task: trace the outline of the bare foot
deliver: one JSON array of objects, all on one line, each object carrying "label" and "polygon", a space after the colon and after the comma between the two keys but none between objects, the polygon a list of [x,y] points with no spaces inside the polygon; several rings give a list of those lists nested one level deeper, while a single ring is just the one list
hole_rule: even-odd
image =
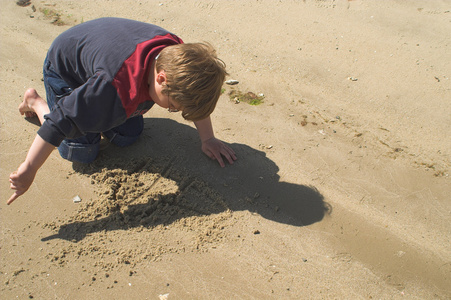
[{"label": "bare foot", "polygon": [[25,92],[23,101],[19,106],[19,111],[21,115],[25,115],[28,118],[35,117],[33,116],[38,116],[42,123],[43,120],[41,120],[41,116],[44,109],[44,112],[48,110],[46,101],[41,98],[35,89],[31,88]]},{"label": "bare foot", "polygon": [[25,92],[23,101],[19,106],[19,111],[22,115],[26,114],[26,117],[31,117],[36,115],[34,108],[33,110],[33,105],[37,98],[41,98],[40,97],[35,89],[30,88]]}]

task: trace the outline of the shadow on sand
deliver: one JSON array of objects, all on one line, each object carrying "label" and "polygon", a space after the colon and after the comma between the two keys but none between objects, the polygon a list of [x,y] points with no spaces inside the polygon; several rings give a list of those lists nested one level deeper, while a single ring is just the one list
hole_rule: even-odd
[{"label": "shadow on sand", "polygon": [[[118,170],[137,179],[141,173],[155,173],[159,176],[175,181],[178,187],[178,192],[153,197],[143,202],[123,204],[116,195],[121,184],[113,182],[108,200],[106,213],[98,215],[88,221],[81,220],[71,221],[60,226],[58,233],[41,239],[45,241],[57,238],[74,241],[80,241],[87,235],[95,232],[107,230],[124,230],[139,226],[152,227],[162,224],[166,225],[183,218],[221,213],[227,210],[236,211],[245,210],[257,213],[263,217],[277,222],[295,226],[306,226],[322,220],[325,215],[331,212],[331,207],[315,187],[281,182],[278,173],[279,169],[275,163],[266,157],[265,153],[243,144],[231,144],[239,159],[232,165],[228,165],[224,168],[220,168],[216,161],[211,161],[201,152],[197,131],[193,128],[168,119],[152,119],[145,119],[145,129],[143,135],[136,144],[126,148],[110,146],[100,154],[98,159],[91,165],[73,164],[74,170],[87,175],[97,174],[106,170]],[[146,182],[131,183],[144,186],[140,196],[145,197]]]}]

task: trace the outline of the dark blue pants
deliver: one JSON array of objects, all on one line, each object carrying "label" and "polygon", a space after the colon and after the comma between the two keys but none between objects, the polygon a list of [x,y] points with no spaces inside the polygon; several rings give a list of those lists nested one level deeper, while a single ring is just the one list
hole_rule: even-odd
[{"label": "dark blue pants", "polygon": [[[67,139],[62,142],[58,148],[60,155],[66,160],[85,163],[89,163],[95,160],[99,152],[99,148],[101,137],[101,133],[87,133],[86,135],[75,139]],[[115,145],[123,147],[133,144],[138,138],[142,132],[144,127],[143,116],[138,116],[129,119],[123,124],[110,130],[103,132],[103,135],[111,141]],[[53,111],[55,105],[61,98],[70,94],[72,90],[69,86],[53,69],[47,58],[44,63],[43,73],[46,92],[47,101],[50,111]]]}]

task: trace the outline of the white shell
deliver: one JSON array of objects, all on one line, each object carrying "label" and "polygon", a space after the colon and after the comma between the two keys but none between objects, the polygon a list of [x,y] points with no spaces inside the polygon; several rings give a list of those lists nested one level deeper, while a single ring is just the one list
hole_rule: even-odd
[{"label": "white shell", "polygon": [[239,83],[239,81],[231,79],[232,80],[227,80],[225,83],[229,85],[235,85]]}]

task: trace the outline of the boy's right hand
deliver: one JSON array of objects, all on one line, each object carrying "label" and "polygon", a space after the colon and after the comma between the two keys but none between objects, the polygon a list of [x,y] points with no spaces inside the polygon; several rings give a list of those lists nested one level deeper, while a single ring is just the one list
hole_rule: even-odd
[{"label": "boy's right hand", "polygon": [[16,190],[7,202],[8,206],[10,204],[29,189],[35,177],[37,171],[30,167],[26,161],[19,166],[18,170],[10,174],[9,180],[11,189]]}]

